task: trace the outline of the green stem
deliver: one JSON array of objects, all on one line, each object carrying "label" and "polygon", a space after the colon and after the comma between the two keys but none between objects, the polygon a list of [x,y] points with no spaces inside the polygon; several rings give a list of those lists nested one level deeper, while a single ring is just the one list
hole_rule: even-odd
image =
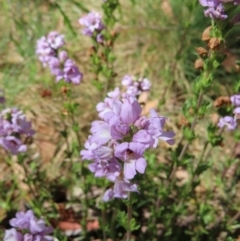
[{"label": "green stem", "polygon": [[128,192],[128,202],[129,202],[127,206],[127,232],[126,241],[130,241],[131,239],[131,225],[132,213],[132,209],[131,196],[131,192]]},{"label": "green stem", "polygon": [[106,212],[105,207],[102,211],[102,219],[103,233],[103,241],[106,241],[107,240],[105,228],[106,222]]},{"label": "green stem", "polygon": [[[179,156],[178,160],[180,161],[183,157],[188,148],[189,144],[190,144],[189,141],[187,141],[184,146]],[[200,107],[202,103],[203,97],[203,91],[201,91],[199,95],[197,104],[196,108],[197,112]],[[196,125],[197,119],[197,114],[195,114],[194,117],[193,121],[191,125],[190,130],[193,131]]]}]

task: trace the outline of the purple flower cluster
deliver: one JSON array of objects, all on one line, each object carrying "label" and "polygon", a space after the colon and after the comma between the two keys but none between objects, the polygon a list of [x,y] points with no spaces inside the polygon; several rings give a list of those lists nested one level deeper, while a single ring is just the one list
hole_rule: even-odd
[{"label": "purple flower cluster", "polygon": [[126,75],[125,75],[122,80],[122,84],[125,88],[126,86],[126,91],[122,93],[121,92],[118,86],[117,88],[116,88],[112,91],[108,93],[106,99],[105,97],[104,101],[97,104],[96,108],[99,113],[99,117],[103,120],[105,113],[111,110],[114,101],[122,99],[123,100],[128,96],[134,97],[138,97],[143,91],[149,91],[151,86],[151,85],[150,81],[146,78],[138,78],[134,76]]},{"label": "purple flower cluster", "polygon": [[[149,148],[156,148],[160,138],[170,144],[174,144],[174,132],[164,132],[164,126],[167,119],[162,116],[158,116],[155,110],[151,110],[151,114],[150,118],[141,115],[142,110],[136,98],[131,96],[127,96],[122,100],[112,98],[111,103],[102,115],[102,120],[94,121],[91,127],[91,134],[85,144],[85,150],[80,151],[80,154],[84,160],[94,160],[89,166],[90,171],[94,173],[96,177],[105,177],[114,183],[113,187],[106,191],[103,197],[104,202],[116,197],[117,198],[126,198],[128,192],[137,192],[138,188],[136,184],[131,182],[137,173],[143,174],[147,165],[146,159],[144,157],[144,152]],[[114,89],[116,90],[110,94],[118,96],[118,89]]]},{"label": "purple flower cluster", "polygon": [[135,76],[125,75],[122,80],[122,85],[126,87],[127,88],[126,91],[125,95],[127,96],[131,96],[135,97],[139,96],[142,92],[142,91],[146,91],[150,90],[151,85],[150,81],[146,78],[138,78]]},{"label": "purple flower cluster", "polygon": [[52,227],[47,227],[43,219],[38,219],[36,218],[31,210],[30,210],[25,213],[23,212],[19,212],[16,214],[16,218],[14,218],[10,220],[10,225],[15,228],[12,228],[5,231],[5,235],[3,241],[52,241],[53,237],[48,235],[53,232],[53,231]]},{"label": "purple flower cluster", "polygon": [[66,81],[64,82],[70,83],[79,84],[83,78],[83,74],[81,73],[76,65],[72,60],[68,58],[67,52],[65,51],[58,52],[58,49],[64,45],[65,44],[64,39],[64,35],[60,35],[60,34],[54,31],[48,34],[47,37],[44,36],[40,38],[37,42],[36,51],[36,53],[39,57],[39,59],[42,63],[44,67],[48,66],[50,68],[51,72],[56,78],[57,82],[63,79]]},{"label": "purple flower cluster", "polygon": [[232,130],[236,129],[237,125],[237,119],[240,119],[240,94],[238,94],[230,97],[230,98],[232,105],[236,108],[233,111],[234,117],[230,116],[227,116],[220,118],[218,125],[220,128],[224,128],[222,127],[226,126],[228,130]]},{"label": "purple flower cluster", "polygon": [[103,41],[103,37],[102,33],[101,33],[104,28],[104,24],[103,24],[101,15],[97,12],[91,12],[79,19],[79,24],[85,27],[82,31],[83,34],[87,36],[95,38],[98,41],[96,42],[102,43]]},{"label": "purple flower cluster", "polygon": [[240,4],[240,0],[199,0],[200,4],[204,7],[208,7],[207,8],[204,12],[206,14],[204,15],[213,19],[218,19],[223,20],[227,18],[228,16],[225,12],[224,4],[231,3],[235,5],[236,5]]},{"label": "purple flower cluster", "polygon": [[0,113],[0,144],[4,149],[8,150],[11,154],[15,155],[19,153],[20,152],[24,152],[27,150],[27,146],[22,143],[21,138],[23,135],[27,136],[31,136],[35,133],[33,130],[31,126],[31,122],[27,121],[25,116],[21,111],[16,108],[7,108]]}]

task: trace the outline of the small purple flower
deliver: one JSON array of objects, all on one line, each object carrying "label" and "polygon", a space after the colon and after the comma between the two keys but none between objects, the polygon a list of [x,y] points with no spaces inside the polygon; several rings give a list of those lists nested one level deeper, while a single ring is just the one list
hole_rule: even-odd
[{"label": "small purple flower", "polygon": [[54,31],[53,31],[49,33],[47,37],[47,41],[49,45],[52,49],[57,49],[63,46],[64,45],[65,45],[64,39],[64,35],[60,35],[58,32]]},{"label": "small purple flower", "polygon": [[107,189],[103,196],[103,201],[107,202],[108,201],[109,201],[115,197],[116,198],[121,198],[126,199],[128,196],[128,192],[138,192],[138,187],[136,184],[132,183],[130,183],[130,181],[126,179],[121,176],[119,176],[116,180],[114,184],[113,188]]},{"label": "small purple flower", "polygon": [[122,85],[125,86],[126,86],[126,92],[122,94],[122,96],[124,99],[128,96],[130,96],[134,97],[139,96],[142,92],[143,91],[149,91],[151,86],[151,85],[150,81],[146,78],[141,78],[141,77],[137,79],[135,76],[125,75],[122,79]]},{"label": "small purple flower", "polygon": [[94,121],[92,124],[91,131],[93,135],[89,138],[90,143],[97,143],[98,145],[102,145],[106,144],[109,140],[111,140],[110,128],[108,124],[106,122],[102,121]]},{"label": "small purple flower", "polygon": [[122,78],[122,85],[125,86],[131,86],[134,80],[134,76],[126,75]]},{"label": "small purple flower", "polygon": [[36,218],[31,210],[30,210],[25,213],[23,212],[19,212],[16,214],[16,218],[11,219],[10,221],[10,225],[16,228],[10,229],[5,231],[4,241],[53,241],[53,237],[49,235],[49,234],[53,232],[53,228],[51,227],[46,226],[46,225],[43,219],[38,219]]},{"label": "small purple flower", "polygon": [[223,128],[225,126],[226,126],[228,130],[233,130],[237,127],[237,123],[235,119],[233,117],[229,116],[224,116],[226,117],[220,118],[218,125],[218,127]]},{"label": "small purple flower", "polygon": [[240,107],[236,107],[238,108],[235,108],[233,112],[234,114],[234,118],[235,120],[240,119]]},{"label": "small purple flower", "polygon": [[0,138],[0,144],[2,147],[10,152],[12,153],[10,154],[17,155],[18,153],[25,152],[26,152],[27,148],[26,145],[22,144],[21,140],[20,140],[14,136],[8,136]]},{"label": "small purple flower", "polygon": [[137,101],[137,100],[131,97],[128,97],[123,103],[121,111],[121,117],[124,123],[129,124],[134,124],[140,116],[140,115],[142,111],[141,107]]},{"label": "small purple flower", "polygon": [[84,147],[87,149],[85,150],[81,150],[80,155],[81,155],[83,160],[93,160],[95,156],[93,152],[93,150],[97,149],[98,145],[95,143],[89,143],[89,141],[86,141]]},{"label": "small purple flower", "polygon": [[102,22],[102,18],[100,14],[96,12],[90,12],[90,13],[86,15],[79,19],[79,23],[85,27],[82,31],[83,34],[88,36],[92,37],[94,33],[100,33],[104,28],[104,26]]},{"label": "small purple flower", "polygon": [[105,101],[97,104],[96,108],[99,113],[99,117],[102,119],[104,119],[104,115],[108,112],[112,112],[115,107],[117,103],[114,101],[120,99],[121,93],[119,88],[115,88],[115,89],[107,94],[109,96],[103,100]]},{"label": "small purple flower", "polygon": [[233,106],[237,107],[240,106],[240,95],[238,94],[236,95],[234,95],[230,97],[231,102]]},{"label": "small purple flower", "polygon": [[120,174],[121,167],[119,163],[116,158],[112,158],[107,161],[105,160],[101,160],[93,162],[94,163],[89,164],[89,170],[94,173],[95,173],[95,177],[104,177],[104,176],[109,180],[114,182],[116,179]]},{"label": "small purple flower", "polygon": [[108,189],[107,189],[103,195],[102,200],[105,202],[107,202],[113,199],[114,197],[114,192],[112,188]]},{"label": "small purple flower", "polygon": [[57,82],[63,79],[68,83],[79,84],[83,78],[83,74],[79,71],[79,69],[76,65],[73,60],[69,59],[66,51],[62,51],[58,53],[58,51],[57,50],[65,44],[64,39],[64,35],[61,35],[55,31],[53,31],[49,33],[47,37],[43,37],[37,41],[36,54],[38,54],[40,62],[41,61],[42,62],[44,67],[49,66],[50,69],[52,74],[56,77]]},{"label": "small purple flower", "polygon": [[151,84],[151,82],[146,78],[145,78],[140,82],[141,88],[141,89],[145,91],[150,90]]},{"label": "small purple flower", "polygon": [[65,44],[64,39],[64,35],[61,35],[55,31],[53,31],[49,33],[47,37],[44,36],[37,40],[36,51],[36,53],[39,57],[39,59],[42,63],[44,67],[46,67],[51,58],[57,56],[57,49],[61,47]]},{"label": "small purple flower", "polygon": [[11,154],[15,155],[19,153],[20,152],[26,152],[27,148],[22,142],[20,138],[23,135],[29,136],[33,136],[35,132],[32,128],[31,124],[32,123],[27,121],[25,116],[23,115],[22,111],[20,111],[16,108],[8,108],[3,110],[0,114],[0,144],[4,149],[8,150]]},{"label": "small purple flower", "polygon": [[227,18],[228,17],[225,13],[224,5],[221,3],[225,3],[227,1],[219,0],[199,0],[200,4],[204,7],[208,7],[207,8],[204,12],[206,14],[204,15],[213,19],[218,19],[223,20]]},{"label": "small purple flower", "polygon": [[102,34],[98,34],[96,38],[97,42],[99,43],[103,43],[104,41],[104,36]]},{"label": "small purple flower", "polygon": [[130,181],[120,176],[115,182],[114,185],[113,189],[114,193],[114,197],[118,198],[122,198],[126,199],[127,197],[127,193],[130,192],[138,192],[138,186],[136,184],[130,183]]},{"label": "small purple flower", "polygon": [[211,7],[204,11],[205,15],[205,16],[209,17],[213,19],[218,19],[223,20],[227,18],[228,17],[225,13],[224,15],[224,8],[222,4],[220,4],[215,8]]},{"label": "small purple flower", "polygon": [[5,235],[4,236],[3,241],[24,241],[23,236],[23,235],[14,228],[10,229],[9,229],[5,231]]},{"label": "small purple flower", "polygon": [[79,70],[78,68],[72,60],[69,59],[65,62],[63,71],[64,73],[64,78],[66,82],[71,82],[75,84],[79,84],[81,81],[83,77],[83,75]]},{"label": "small purple flower", "polygon": [[134,97],[138,96],[141,92],[139,91],[138,87],[134,86],[129,86],[126,91],[127,96],[131,96]]},{"label": "small purple flower", "polygon": [[69,60],[67,54],[65,51],[61,51],[63,52],[60,52],[58,58],[56,57],[52,57],[49,61],[49,66],[52,73],[52,74],[56,76],[56,80],[57,82],[63,79],[68,83],[79,84],[81,81],[83,77],[83,75],[75,64],[70,58]]},{"label": "small purple flower", "polygon": [[136,175],[137,171],[142,174],[145,172],[146,165],[147,165],[146,161],[143,157],[143,154],[145,150],[145,146],[143,144],[137,143],[131,142],[133,143],[126,143],[126,142],[116,146],[115,151],[115,156],[123,161],[124,161],[124,168],[123,173],[124,171],[124,177],[128,179],[131,179]]},{"label": "small purple flower", "polygon": [[24,229],[29,229],[30,227],[30,220],[34,218],[34,215],[32,210],[28,210],[25,214],[25,212],[18,212],[16,213],[16,217],[10,220],[9,222],[12,227]]},{"label": "small purple flower", "polygon": [[220,4],[220,0],[199,0],[200,4],[205,7],[216,7]]},{"label": "small purple flower", "polygon": [[56,80],[57,82],[64,78],[64,73],[62,69],[62,64],[58,58],[56,57],[52,57],[48,62],[48,64],[52,74],[55,76],[56,76]]}]

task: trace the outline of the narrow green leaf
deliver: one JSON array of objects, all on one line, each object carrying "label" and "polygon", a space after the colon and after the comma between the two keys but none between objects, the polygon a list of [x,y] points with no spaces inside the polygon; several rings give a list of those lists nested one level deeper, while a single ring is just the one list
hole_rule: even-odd
[{"label": "narrow green leaf", "polygon": [[71,24],[70,20],[66,14],[64,12],[61,7],[58,3],[55,3],[56,7],[58,8],[64,19],[64,23],[67,25],[74,36],[78,36],[77,35],[74,29]]}]

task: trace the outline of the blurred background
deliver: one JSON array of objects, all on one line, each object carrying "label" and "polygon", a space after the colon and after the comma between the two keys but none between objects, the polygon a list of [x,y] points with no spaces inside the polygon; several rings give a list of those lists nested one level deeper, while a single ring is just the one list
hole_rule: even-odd
[{"label": "blurred background", "polygon": [[[102,13],[102,0],[0,0],[0,88],[4,90],[8,106],[21,106],[28,118],[33,121],[37,136],[31,146],[31,156],[21,164],[14,162],[8,162],[4,152],[0,158],[0,229],[8,228],[8,221],[14,214],[16,210],[33,207],[37,215],[45,214],[52,225],[59,228],[57,232],[59,240],[76,240],[81,229],[79,225],[79,216],[75,217],[81,208],[81,177],[79,173],[78,152],[74,135],[71,131],[66,136],[63,130],[71,124],[63,118],[65,114],[61,92],[49,70],[42,67],[35,53],[36,41],[54,29],[65,36],[66,44],[65,48],[84,74],[84,80],[79,86],[75,86],[72,91],[80,110],[77,120],[80,124],[79,137],[82,147],[88,135],[91,122],[98,117],[94,106],[104,98],[91,83],[92,77],[90,62],[91,42],[87,36],[82,35],[78,19],[87,13],[94,10]],[[111,32],[118,34],[114,47],[116,59],[114,65],[116,86],[120,85],[122,77],[127,74],[145,76],[152,82],[151,92],[144,100],[144,110],[147,114],[150,108],[156,108],[161,114],[170,118],[168,126],[177,133],[177,141],[182,138],[181,129],[184,121],[181,114],[183,103],[193,94],[192,83],[199,73],[194,67],[194,62],[198,58],[194,48],[207,45],[201,40],[203,31],[210,25],[210,20],[204,16],[203,9],[197,0],[120,0],[120,6],[115,13],[117,21]],[[176,210],[181,205],[185,207],[184,211],[176,211],[175,216],[168,217],[169,223],[163,223],[172,230],[162,228],[162,215],[168,215],[167,206],[177,199],[175,191],[161,206],[154,196],[160,185],[165,185],[164,168],[170,166],[171,158],[169,146],[163,145],[152,153],[148,153],[149,165],[149,173],[142,185],[142,190],[150,190],[142,193],[136,206],[136,213],[143,226],[150,227],[149,215],[157,208],[161,209],[158,217],[154,217],[158,224],[156,233],[160,236],[164,233],[165,240],[224,240],[231,231],[237,236],[239,225],[226,231],[226,227],[239,219],[240,203],[238,191],[240,187],[239,178],[240,171],[234,166],[234,177],[234,190],[231,194],[232,181],[228,187],[223,187],[221,179],[233,164],[226,162],[226,155],[232,156],[234,160],[240,153],[240,145],[234,143],[231,134],[227,134],[227,141],[223,144],[224,148],[219,147],[209,157],[214,167],[204,175],[196,193],[186,201],[176,201]],[[239,27],[229,33],[224,51],[225,57],[216,75],[213,87],[209,93],[205,93],[204,99],[214,104],[216,97],[233,94],[232,85],[234,79],[239,79],[239,69],[236,63],[239,57]],[[87,185],[93,189],[89,198],[89,230],[95,232],[93,240],[101,240],[98,230],[99,204],[100,200],[99,187],[104,183],[95,180],[90,173],[87,177]],[[196,131],[200,138],[189,148],[192,153],[198,156],[204,145],[207,122],[212,121],[216,123],[219,114],[213,107]],[[148,238],[150,234],[142,229],[134,234],[140,240],[161,240],[157,238]],[[70,161],[66,154],[68,148],[66,143],[70,143],[73,147],[76,159]],[[178,174],[179,181],[188,179],[188,171],[183,167]],[[26,175],[33,175],[32,181],[26,181]],[[198,198],[199,209],[193,209]],[[159,169],[155,170],[155,161],[159,162]],[[75,226],[66,226],[69,219]],[[199,214],[203,218],[201,222],[197,222]],[[121,210],[122,204],[116,200],[117,205]],[[67,232],[69,236],[62,236],[62,231]],[[69,234],[73,230],[77,230],[75,235]],[[148,186],[155,176],[154,183]],[[125,233],[120,228],[118,233]],[[45,209],[38,208],[42,205]],[[109,211],[109,216],[114,215]],[[184,185],[180,183],[178,188]]]}]

